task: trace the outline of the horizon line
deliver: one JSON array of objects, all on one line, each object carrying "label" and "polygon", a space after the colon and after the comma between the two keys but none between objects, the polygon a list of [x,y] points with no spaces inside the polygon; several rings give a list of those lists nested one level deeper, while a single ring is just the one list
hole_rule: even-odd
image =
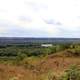
[{"label": "horizon line", "polygon": [[20,36],[2,36],[4,37],[0,36],[0,38],[61,38],[74,39],[80,39],[80,37],[32,37]]}]

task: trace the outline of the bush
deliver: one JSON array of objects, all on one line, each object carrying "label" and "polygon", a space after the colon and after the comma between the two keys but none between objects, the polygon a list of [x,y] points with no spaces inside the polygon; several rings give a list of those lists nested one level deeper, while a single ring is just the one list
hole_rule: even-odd
[{"label": "bush", "polygon": [[66,70],[64,74],[60,79],[61,80],[80,80],[80,69],[76,66],[75,65],[71,66],[68,70]]}]

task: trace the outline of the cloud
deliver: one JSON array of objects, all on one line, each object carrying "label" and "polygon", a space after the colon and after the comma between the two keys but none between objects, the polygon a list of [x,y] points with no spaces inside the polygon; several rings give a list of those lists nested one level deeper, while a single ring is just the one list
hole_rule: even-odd
[{"label": "cloud", "polygon": [[63,25],[61,23],[56,21],[52,19],[46,20],[48,19],[43,19],[43,21],[47,24],[58,25]]},{"label": "cloud", "polygon": [[[32,25],[27,26],[21,26],[10,23],[9,23],[6,21],[1,21],[0,24],[0,28],[1,32],[0,30],[0,36],[2,36],[7,37],[5,36],[9,37],[7,36],[12,37],[18,36],[17,37],[23,36],[26,37],[49,37],[56,36],[59,32],[59,30],[55,27],[50,26],[52,27],[50,27],[47,25],[42,21],[43,22],[39,25],[38,23],[40,20],[39,21],[36,23],[37,22],[36,21],[32,23]],[[33,24],[37,23],[36,24],[36,26],[35,24],[33,27]]]},{"label": "cloud", "polygon": [[30,16],[26,16],[22,15],[24,16],[19,16],[18,20],[21,22],[25,22],[28,23],[26,22],[31,23],[32,22],[32,18]]},{"label": "cloud", "polygon": [[24,1],[24,3],[27,7],[28,6],[34,10],[37,11],[42,10],[40,9],[44,10],[48,8],[49,7],[45,4],[33,1]]},{"label": "cloud", "polygon": [[33,37],[37,36],[35,37],[79,37],[80,33],[80,17],[79,19],[80,13],[80,0],[12,0],[14,1],[8,0],[0,0],[0,36],[24,36],[28,37],[27,36]]}]

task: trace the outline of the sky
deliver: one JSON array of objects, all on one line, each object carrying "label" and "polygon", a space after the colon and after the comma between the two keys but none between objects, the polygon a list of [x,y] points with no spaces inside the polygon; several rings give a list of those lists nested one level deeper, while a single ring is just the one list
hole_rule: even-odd
[{"label": "sky", "polygon": [[57,37],[74,38],[80,38],[80,0],[0,0],[0,37]]}]

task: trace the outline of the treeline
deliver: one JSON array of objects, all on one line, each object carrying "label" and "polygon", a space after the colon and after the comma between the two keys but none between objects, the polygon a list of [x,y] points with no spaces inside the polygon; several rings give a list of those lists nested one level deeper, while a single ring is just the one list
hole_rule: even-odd
[{"label": "treeline", "polygon": [[26,57],[35,56],[44,56],[55,53],[62,50],[66,49],[70,47],[70,44],[62,44],[54,45],[50,47],[41,47],[40,44],[36,44],[32,45],[31,44],[27,45],[3,45],[1,46],[0,44],[0,57],[6,57],[4,56],[9,57],[15,57],[20,56],[18,57],[23,57],[28,56]]},{"label": "treeline", "polygon": [[68,52],[72,54],[79,55],[80,55],[80,44],[56,44],[50,47],[41,47],[40,44],[33,44],[35,45],[31,44],[27,44],[29,45],[0,45],[0,58],[10,57],[8,58],[12,57],[20,59],[22,59],[26,57],[36,56],[37,57],[44,56],[56,53],[57,52],[62,51],[66,49],[68,49]]}]

